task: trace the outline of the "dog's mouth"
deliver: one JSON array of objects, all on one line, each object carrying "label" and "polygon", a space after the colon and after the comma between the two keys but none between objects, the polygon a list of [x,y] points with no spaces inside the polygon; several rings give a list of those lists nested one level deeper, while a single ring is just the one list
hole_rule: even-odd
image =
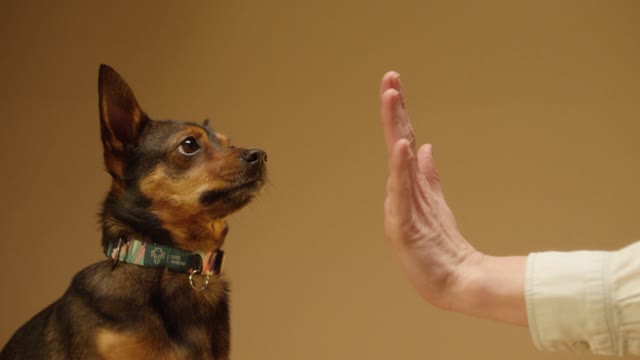
[{"label": "dog's mouth", "polygon": [[261,179],[248,181],[238,185],[222,189],[214,189],[203,192],[200,197],[200,203],[207,207],[214,207],[215,209],[231,211],[236,210],[247,204],[259,191],[265,182]]}]

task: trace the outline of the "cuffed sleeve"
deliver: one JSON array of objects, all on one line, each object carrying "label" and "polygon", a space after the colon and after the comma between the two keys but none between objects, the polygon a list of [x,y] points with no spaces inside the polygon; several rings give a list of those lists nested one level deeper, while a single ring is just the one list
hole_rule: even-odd
[{"label": "cuffed sleeve", "polygon": [[541,350],[591,352],[595,354],[610,355],[640,354],[640,242],[614,252],[597,251],[553,252],[533,253],[529,255],[527,262],[525,294],[530,333],[535,346]]}]

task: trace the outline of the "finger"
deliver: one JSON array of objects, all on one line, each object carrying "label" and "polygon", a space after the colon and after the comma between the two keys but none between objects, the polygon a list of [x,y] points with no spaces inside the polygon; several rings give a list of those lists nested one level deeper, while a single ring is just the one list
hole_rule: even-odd
[{"label": "finger", "polygon": [[394,144],[399,140],[403,138],[409,140],[411,149],[415,152],[415,146],[413,128],[404,107],[402,95],[398,90],[392,88],[386,90],[381,97],[381,121],[388,155],[391,154]]},{"label": "finger", "polygon": [[412,176],[411,172],[414,166],[411,166],[412,158],[412,154],[409,142],[405,139],[401,139],[393,146],[390,162],[390,171],[388,183],[388,192],[387,197],[389,201],[389,214],[395,217],[401,221],[409,219],[411,215],[411,200],[413,195],[412,182]]},{"label": "finger", "polygon": [[385,91],[381,96],[380,101],[380,106],[381,122],[386,145],[387,149],[387,153],[389,157],[389,162],[391,159],[394,144],[402,137],[396,126],[394,126],[394,109],[399,93],[396,89],[390,88]]},{"label": "finger", "polygon": [[383,76],[380,87],[380,92],[379,94],[381,97],[383,93],[387,90],[392,88],[397,90],[402,93],[399,80],[399,76],[400,76],[397,72],[393,71],[389,71]]},{"label": "finger", "polygon": [[405,100],[404,91],[400,79],[400,75],[395,71],[388,71],[383,77],[381,82],[380,91],[380,96],[382,96],[387,90],[391,89],[395,89],[400,93],[401,103],[404,108],[405,106]]},{"label": "finger", "polygon": [[439,175],[438,174],[433,157],[433,148],[431,144],[424,144],[419,148],[417,158],[418,167],[420,172],[424,177],[426,179],[432,190],[439,192],[441,191]]}]

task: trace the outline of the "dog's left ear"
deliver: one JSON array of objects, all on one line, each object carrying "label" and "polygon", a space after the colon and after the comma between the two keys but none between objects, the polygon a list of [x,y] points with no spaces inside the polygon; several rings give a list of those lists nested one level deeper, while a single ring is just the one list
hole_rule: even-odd
[{"label": "dog's left ear", "polygon": [[146,115],[141,109],[133,93],[122,77],[112,68],[103,64],[99,70],[99,99],[101,130],[101,135],[104,148],[105,165],[111,175],[121,179],[124,159],[127,154],[135,144],[142,126],[148,119]]}]

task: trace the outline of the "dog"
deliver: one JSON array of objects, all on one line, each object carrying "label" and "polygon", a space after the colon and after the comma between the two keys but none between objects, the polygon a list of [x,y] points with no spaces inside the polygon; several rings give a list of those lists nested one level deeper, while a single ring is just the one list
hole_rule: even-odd
[{"label": "dog", "polygon": [[266,154],[263,150],[237,148],[231,145],[229,138],[213,130],[206,119],[203,124],[173,120],[152,120],[141,109],[131,89],[120,75],[108,65],[101,65],[99,71],[99,100],[101,137],[104,150],[104,164],[113,181],[101,210],[102,244],[107,259],[87,267],[75,275],[63,296],[35,316],[15,333],[0,353],[0,360],[17,359],[200,359],[225,360],[229,358],[229,284],[221,275],[224,253],[221,249],[228,231],[226,217],[243,207],[258,195],[266,179]]}]

